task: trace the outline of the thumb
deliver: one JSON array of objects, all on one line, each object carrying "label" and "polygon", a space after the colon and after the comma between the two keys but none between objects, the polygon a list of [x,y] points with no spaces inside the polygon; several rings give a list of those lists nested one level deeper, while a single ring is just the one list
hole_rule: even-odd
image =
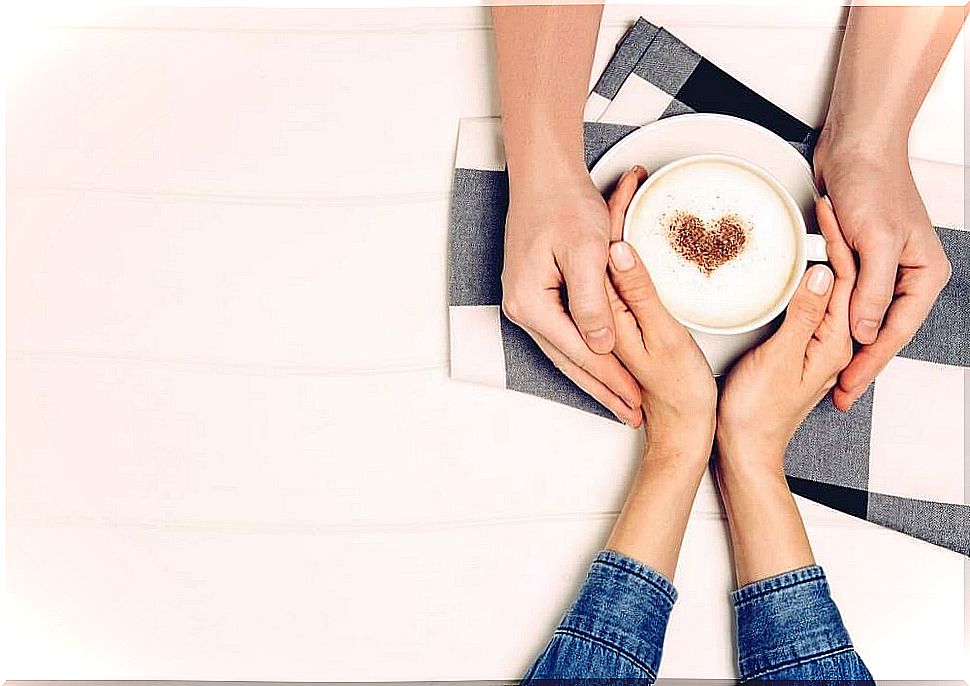
[{"label": "thumb", "polygon": [[663,305],[646,268],[631,245],[625,242],[620,241],[612,244],[610,250],[610,279],[619,297],[633,314],[645,336],[650,336],[661,325],[672,318]]},{"label": "thumb", "polygon": [[787,309],[785,318],[778,332],[777,336],[804,350],[824,318],[831,295],[833,282],[833,274],[829,267],[819,264],[809,269],[803,277]]},{"label": "thumb", "polygon": [[647,171],[639,165],[635,165],[621,176],[607,202],[610,215],[611,233],[611,240],[618,241],[622,239],[626,212],[639,186],[647,177]]},{"label": "thumb", "polygon": [[606,246],[591,246],[572,251],[568,260],[563,260],[561,267],[566,286],[569,312],[572,318],[591,351],[600,354],[605,354],[612,351],[615,341],[612,312],[606,289]]},{"label": "thumb", "polygon": [[870,344],[875,341],[884,316],[893,296],[900,251],[882,245],[879,250],[859,250],[859,274],[850,302],[850,320],[853,337],[861,344]]}]

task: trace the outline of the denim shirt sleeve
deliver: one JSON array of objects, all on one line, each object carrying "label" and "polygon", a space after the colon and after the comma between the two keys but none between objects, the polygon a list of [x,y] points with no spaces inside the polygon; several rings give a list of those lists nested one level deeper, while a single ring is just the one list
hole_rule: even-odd
[{"label": "denim shirt sleeve", "polygon": [[742,587],[731,595],[736,611],[738,646],[739,675],[742,682],[765,679],[778,680],[854,681],[872,683],[872,676],[854,649],[832,597],[823,570],[816,565],[789,572]]},{"label": "denim shirt sleeve", "polygon": [[584,678],[624,678],[652,682],[656,679],[668,620],[677,594],[671,582],[657,572],[634,560],[611,551],[603,551],[594,559],[580,593],[561,621],[548,644],[522,680],[521,684],[538,684],[547,679]]}]

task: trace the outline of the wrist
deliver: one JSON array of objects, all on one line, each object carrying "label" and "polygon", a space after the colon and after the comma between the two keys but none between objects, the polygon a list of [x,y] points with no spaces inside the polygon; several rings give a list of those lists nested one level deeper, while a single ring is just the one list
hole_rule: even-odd
[{"label": "wrist", "polygon": [[908,141],[909,127],[887,126],[884,118],[869,116],[861,119],[841,116],[831,111],[815,145],[814,160],[816,168],[828,166],[834,162],[847,163],[861,162],[866,163],[885,164],[887,158],[908,160]]},{"label": "wrist", "polygon": [[725,440],[719,435],[717,439],[717,458],[716,465],[719,477],[724,483],[725,488],[729,489],[738,484],[784,484],[787,491],[787,483],[784,472],[784,461],[786,446],[770,440],[750,440],[741,442]]},{"label": "wrist", "polygon": [[524,198],[530,201],[539,198],[573,192],[585,192],[594,187],[589,173],[582,160],[578,162],[561,154],[545,151],[532,155],[523,155],[514,162],[508,161],[510,199]]},{"label": "wrist", "polygon": [[675,435],[652,433],[648,426],[646,443],[643,455],[643,462],[652,468],[671,473],[680,474],[689,478],[699,478],[707,468],[712,453],[713,433],[700,430],[696,430]]},{"label": "wrist", "polygon": [[545,193],[563,186],[592,185],[585,162],[583,135],[581,123],[573,130],[557,130],[537,114],[532,124],[517,126],[505,132],[506,159],[511,191],[528,193],[541,192]]},{"label": "wrist", "polygon": [[728,488],[738,484],[757,484],[768,485],[787,484],[784,468],[784,454],[772,453],[755,453],[740,457],[730,454],[726,455],[719,449],[717,457],[716,466],[719,477]]}]

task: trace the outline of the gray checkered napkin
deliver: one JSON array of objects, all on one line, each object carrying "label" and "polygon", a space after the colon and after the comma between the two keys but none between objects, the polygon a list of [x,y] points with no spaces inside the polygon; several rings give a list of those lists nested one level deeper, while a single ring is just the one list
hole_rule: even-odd
[{"label": "gray checkered napkin", "polygon": [[[954,269],[952,278],[920,330],[849,413],[837,413],[827,399],[816,407],[793,439],[786,456],[786,471],[793,492],[841,511],[970,556],[970,508],[964,484],[963,425],[964,386],[970,364],[970,233],[964,230],[936,228]],[[499,120],[493,117],[461,120],[451,208],[449,301],[451,377],[532,394],[611,419],[613,415],[560,373],[525,333],[502,315],[500,280],[508,186]],[[585,111],[586,162],[590,167],[609,147],[638,127],[661,118],[692,112],[716,112],[744,118],[768,128],[808,156],[815,131],[723,71],[662,28],[640,18],[625,35],[589,97]]]}]

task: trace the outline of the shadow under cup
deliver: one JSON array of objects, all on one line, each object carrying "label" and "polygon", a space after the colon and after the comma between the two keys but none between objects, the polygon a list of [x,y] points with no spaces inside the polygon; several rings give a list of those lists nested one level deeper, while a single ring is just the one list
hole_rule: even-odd
[{"label": "shadow under cup", "polygon": [[[825,242],[821,235],[808,233],[802,210],[787,189],[769,172],[743,159],[723,154],[708,154],[685,157],[665,165],[649,176],[635,193],[626,212],[624,223],[624,239],[636,248],[650,272],[652,257],[641,250],[631,228],[637,209],[650,194],[659,192],[661,182],[675,172],[690,166],[703,177],[703,173],[696,170],[702,166],[724,168],[737,167],[740,175],[754,174],[770,188],[775,199],[781,202],[790,221],[783,228],[794,233],[794,256],[791,263],[789,276],[775,298],[769,299],[774,304],[757,315],[730,325],[716,326],[692,320],[667,302],[663,303],[676,319],[694,332],[717,336],[735,336],[746,337],[769,324],[784,311],[794,294],[809,262],[826,261]],[[674,255],[676,251],[672,243],[673,238],[668,235],[666,246]],[[701,271],[712,265],[695,262],[692,266]],[[687,259],[677,254],[676,260],[688,265]],[[751,342],[755,344],[764,336],[757,336]],[[713,271],[722,266],[715,262]],[[678,283],[677,287],[690,287]],[[662,298],[663,288],[658,288]],[[675,206],[669,209],[679,212]]]}]

